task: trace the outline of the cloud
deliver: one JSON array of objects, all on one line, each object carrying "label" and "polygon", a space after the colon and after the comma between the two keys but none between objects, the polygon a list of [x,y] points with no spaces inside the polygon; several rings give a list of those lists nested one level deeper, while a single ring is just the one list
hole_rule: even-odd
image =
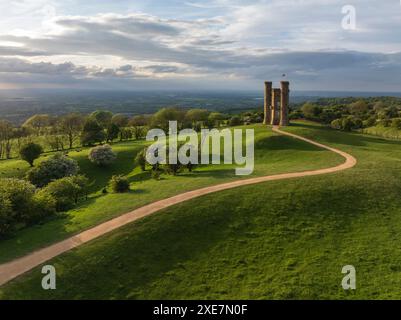
[{"label": "cloud", "polygon": [[[400,56],[401,46],[399,40],[401,36],[400,5],[388,1],[376,6],[372,0],[364,1],[358,0],[352,1],[357,9],[357,30],[352,32],[341,29],[341,4],[335,0],[320,1],[314,0],[280,0],[262,1],[240,0],[208,0],[201,3],[193,1],[185,3],[185,7],[205,13],[205,18],[179,16],[174,19],[151,14],[137,13],[122,14],[112,13],[77,15],[57,15],[55,10],[42,10],[29,0],[28,10],[48,14],[45,22],[46,28],[37,33],[18,33],[0,34],[0,72],[11,81],[23,76],[27,82],[30,77],[53,77],[75,82],[99,79],[103,81],[136,81],[163,79],[170,82],[185,80],[196,83],[208,84],[207,78],[222,82],[221,86],[253,87],[265,79],[279,80],[282,74],[287,73],[300,89],[327,86],[331,88],[352,87],[363,89],[378,87],[384,88],[395,88],[401,79],[398,74],[401,64]],[[59,9],[57,1],[41,1],[41,5]]]}]

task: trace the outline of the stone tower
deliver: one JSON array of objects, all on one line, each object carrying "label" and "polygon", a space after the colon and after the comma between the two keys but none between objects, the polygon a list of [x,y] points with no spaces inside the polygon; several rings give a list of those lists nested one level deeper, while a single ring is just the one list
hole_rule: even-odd
[{"label": "stone tower", "polygon": [[271,111],[272,91],[272,82],[267,82],[266,80],[265,84],[264,101],[264,124],[269,125],[271,122]]},{"label": "stone tower", "polygon": [[264,108],[264,124],[270,125],[274,125],[287,126],[289,123],[288,111],[289,107],[289,81],[281,81],[281,88],[272,88],[272,82],[265,81],[265,85]]}]

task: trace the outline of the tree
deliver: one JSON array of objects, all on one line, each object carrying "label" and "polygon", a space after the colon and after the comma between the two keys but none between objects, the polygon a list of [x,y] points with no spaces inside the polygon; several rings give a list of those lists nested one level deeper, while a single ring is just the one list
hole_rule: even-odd
[{"label": "tree", "polygon": [[47,143],[52,151],[61,151],[65,149],[65,140],[63,136],[56,134],[51,134],[53,135],[49,135],[46,137]]},{"label": "tree", "polygon": [[[205,123],[208,119],[209,113],[209,111],[205,109],[190,109],[185,115],[185,120],[186,120],[192,123],[193,128],[201,127],[201,126],[205,124]],[[200,126],[197,125],[200,124]]]},{"label": "tree", "polygon": [[107,128],[106,133],[106,140],[111,143],[113,140],[117,138],[120,132],[120,129],[116,124],[112,123],[111,122]]},{"label": "tree", "polygon": [[65,177],[70,176],[76,175],[79,171],[79,166],[77,162],[60,153],[58,153],[52,157],[41,162],[37,167],[33,168],[27,172],[26,178],[32,183],[38,187],[42,187],[54,180],[60,179]]},{"label": "tree", "polygon": [[313,120],[320,114],[321,110],[319,107],[310,103],[305,103],[301,108],[301,110],[305,118]]},{"label": "tree", "polygon": [[363,115],[367,113],[369,109],[368,105],[367,104],[364,100],[359,100],[349,105],[349,110],[351,114],[356,115]]},{"label": "tree", "polygon": [[353,122],[351,117],[347,117],[342,119],[342,130],[347,131],[351,131],[354,125],[354,122]]},{"label": "tree", "polygon": [[386,108],[385,104],[381,101],[379,101],[375,103],[373,107],[373,110],[377,113]]},{"label": "tree", "polygon": [[108,129],[106,128],[110,125],[113,115],[110,111],[98,110],[93,112],[92,112],[89,117],[91,119],[97,121],[97,123],[104,129]]},{"label": "tree", "polygon": [[20,151],[19,149],[20,158],[28,162],[31,167],[33,167],[34,160],[36,160],[40,156],[43,151],[43,148],[38,144],[32,142],[21,147]]},{"label": "tree", "polygon": [[33,116],[26,120],[22,127],[26,127],[31,128],[37,133],[35,134],[39,135],[43,133],[45,128],[49,126],[51,122],[51,117],[47,114],[38,114]]},{"label": "tree", "polygon": [[110,164],[116,160],[116,155],[112,150],[111,146],[106,144],[106,145],[99,146],[91,149],[88,157],[91,162],[101,166],[109,165]]},{"label": "tree", "polygon": [[87,119],[84,125],[83,130],[81,136],[81,142],[83,145],[90,146],[96,143],[100,143],[104,141],[105,139],[105,134],[103,128],[99,125],[97,121],[93,119]]},{"label": "tree", "polygon": [[182,110],[175,108],[163,108],[153,115],[151,122],[151,126],[154,127],[160,128],[166,132],[167,133],[169,129],[169,121],[177,121],[179,130],[182,126],[183,121],[185,116],[185,114]]},{"label": "tree", "polygon": [[232,126],[237,126],[242,124],[242,122],[240,118],[241,117],[235,116],[233,116],[229,121],[229,125]]},{"label": "tree", "polygon": [[0,158],[3,158],[3,153],[8,160],[11,156],[12,144],[12,140],[14,137],[14,130],[13,125],[9,122],[4,120],[0,120]]},{"label": "tree", "polygon": [[72,149],[75,142],[78,139],[83,128],[84,122],[84,117],[77,113],[71,113],[62,117],[60,121],[60,126],[61,132],[62,132],[67,136],[69,145],[69,148]]},{"label": "tree", "polygon": [[124,193],[129,191],[130,189],[130,184],[127,178],[121,175],[113,175],[109,183],[111,188],[114,193]]},{"label": "tree", "polygon": [[118,127],[120,136],[120,141],[122,141],[125,137],[125,132],[124,127],[125,129],[128,125],[129,118],[125,115],[121,114],[117,114],[112,117],[111,122],[114,125]]},{"label": "tree", "polygon": [[111,122],[115,124],[119,127],[126,127],[128,124],[129,119],[126,115],[122,114],[116,114],[112,117]]},{"label": "tree", "polygon": [[24,143],[24,142],[31,133],[29,128],[25,127],[21,127],[17,128],[14,128],[13,133],[14,139],[16,142],[18,150],[19,150]]},{"label": "tree", "polygon": [[221,123],[227,118],[221,113],[217,112],[213,112],[209,114],[208,119],[214,126],[219,127],[221,126]]},{"label": "tree", "polygon": [[135,139],[140,139],[144,137],[145,135],[145,126],[148,125],[149,121],[150,120],[143,115],[137,115],[139,116],[134,116],[134,117],[130,119],[128,125],[133,128],[133,131]]}]

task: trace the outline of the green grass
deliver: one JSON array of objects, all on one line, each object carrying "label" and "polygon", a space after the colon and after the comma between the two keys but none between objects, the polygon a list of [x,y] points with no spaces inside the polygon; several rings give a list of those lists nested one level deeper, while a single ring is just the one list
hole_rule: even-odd
[{"label": "green grass", "polygon": [[[234,165],[201,166],[193,173],[184,173],[177,176],[163,176],[161,181],[151,180],[149,172],[143,173],[134,164],[135,154],[143,148],[144,142],[131,142],[113,145],[113,149],[118,155],[118,161],[110,168],[106,169],[97,167],[87,160],[88,149],[80,152],[70,152],[69,156],[76,159],[79,163],[82,171],[94,182],[91,198],[74,209],[51,221],[21,230],[12,238],[0,241],[0,263],[5,262],[72,235],[146,204],[189,190],[233,180],[241,177],[235,176]],[[252,176],[305,170],[330,166],[337,164],[343,161],[341,157],[328,151],[323,150],[306,143],[272,133],[263,126],[259,125],[255,127],[255,170]],[[124,194],[101,194],[100,190],[105,187],[112,174],[118,173],[127,174],[131,182],[132,192]],[[15,172],[15,167],[20,167],[23,163],[14,160],[0,163],[0,171],[9,172]],[[241,178],[249,178],[248,175]],[[23,171],[23,167],[18,171]]]},{"label": "green grass", "polygon": [[[401,238],[401,142],[330,130],[311,124],[302,123],[286,129],[352,153],[358,160],[357,166],[347,171],[321,176],[271,182],[224,191],[192,200],[154,214],[50,261],[56,267],[58,276],[57,290],[45,291],[40,288],[41,276],[39,267],[0,289],[0,297],[4,299],[52,299],[61,298],[86,299],[90,298],[111,299],[225,299],[378,299],[401,298],[401,253],[399,249]],[[342,265],[355,265],[357,274],[357,290],[352,292],[341,289]],[[300,150],[292,150],[294,158]]]},{"label": "green grass", "polygon": [[368,134],[381,137],[395,139],[401,139],[401,130],[398,129],[393,127],[385,127],[381,125],[371,127],[363,129],[362,128],[362,132]]}]

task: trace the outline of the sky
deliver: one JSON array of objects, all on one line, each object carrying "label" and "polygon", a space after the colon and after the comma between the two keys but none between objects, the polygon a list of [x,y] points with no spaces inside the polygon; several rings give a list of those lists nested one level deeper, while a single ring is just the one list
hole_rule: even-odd
[{"label": "sky", "polygon": [[[0,0],[0,89],[46,88],[148,90],[260,90],[265,80],[275,81],[288,80],[294,90],[373,91],[401,92],[401,0],[395,0],[210,0],[107,0]],[[342,11],[344,6],[355,8],[355,26],[350,28],[349,11]]]}]

